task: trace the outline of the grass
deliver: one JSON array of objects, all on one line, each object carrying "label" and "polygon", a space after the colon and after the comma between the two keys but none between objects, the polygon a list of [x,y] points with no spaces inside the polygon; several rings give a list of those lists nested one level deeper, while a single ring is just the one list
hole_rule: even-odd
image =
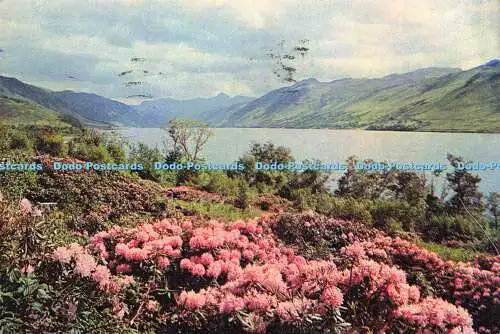
[{"label": "grass", "polygon": [[245,219],[257,217],[265,212],[261,210],[256,208],[249,208],[245,210],[237,208],[230,204],[222,203],[215,203],[204,201],[200,201],[192,202],[180,200],[174,200],[175,205],[179,205],[184,209],[193,211],[201,216],[205,219],[215,219],[228,222],[240,219]]},{"label": "grass", "polygon": [[458,248],[446,246],[441,244],[430,242],[426,242],[422,241],[418,243],[421,247],[423,247],[430,251],[434,252],[441,256],[444,260],[448,260],[464,262],[473,261],[474,257],[482,254],[482,253],[469,249],[458,247]]}]

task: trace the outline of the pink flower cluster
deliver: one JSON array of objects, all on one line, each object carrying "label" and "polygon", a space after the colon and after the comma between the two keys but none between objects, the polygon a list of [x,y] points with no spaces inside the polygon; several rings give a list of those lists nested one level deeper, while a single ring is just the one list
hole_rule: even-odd
[{"label": "pink flower cluster", "polygon": [[427,297],[417,304],[405,305],[398,308],[395,313],[396,317],[402,318],[415,325],[421,330],[425,328],[438,328],[444,331],[453,331],[453,333],[474,333],[472,326],[472,319],[466,310],[460,307],[457,307],[439,298],[435,298]]},{"label": "pink flower cluster", "polygon": [[[99,232],[92,237],[90,247],[98,251],[101,257],[106,260],[109,264],[110,269],[114,269],[118,273],[129,273],[142,262],[155,263],[159,268],[166,269],[170,266],[171,260],[181,257],[181,247],[184,241],[181,237],[182,229],[176,222],[171,222],[166,220],[162,220],[154,224],[144,224],[135,228],[123,229],[116,227],[107,231]],[[105,243],[106,239],[116,242],[114,249],[107,249]]]},{"label": "pink flower cluster", "polygon": [[113,292],[117,292],[122,288],[128,286],[134,282],[132,276],[116,276],[111,274],[107,266],[102,265],[98,265],[93,255],[90,254],[87,249],[75,243],[71,243],[68,247],[58,247],[52,255],[53,259],[64,264],[70,264],[74,261],[74,272],[81,276],[90,278],[99,284],[99,287],[103,290]]},{"label": "pink flower cluster", "polygon": [[379,235],[371,241],[356,241],[342,249],[341,253],[357,260],[374,259],[398,265],[409,271],[419,271],[423,273],[430,279],[436,282],[436,289],[437,295],[451,301],[456,305],[465,307],[481,322],[491,322],[489,329],[485,328],[484,332],[494,332],[500,330],[500,326],[492,320],[491,312],[500,306],[500,256],[474,260],[474,264],[458,263],[451,261],[444,261],[436,254],[405,240]]},{"label": "pink flower cluster", "polygon": [[[280,242],[271,231],[276,222],[275,217],[265,217],[226,224],[212,220],[197,228],[192,223],[169,219],[132,228],[115,228],[95,234],[86,248],[74,244],[56,249],[54,258],[64,264],[74,264],[74,272],[97,282],[103,290],[113,290],[110,285],[130,284],[132,276],[123,276],[123,274],[135,275],[140,283],[149,267],[154,267],[166,275],[184,278],[168,288],[182,291],[175,296],[182,314],[187,317],[202,313],[205,318],[222,314],[244,316],[244,326],[263,331],[268,324],[277,320],[299,324],[310,317],[325,317],[345,303],[380,303],[380,317],[396,318],[410,326],[442,330],[471,329],[472,323],[469,314],[463,309],[440,299],[425,298],[421,300],[419,287],[407,284],[405,268],[393,266],[403,259],[430,272],[451,273],[455,280],[453,291],[478,291],[479,279],[489,283],[488,289],[482,288],[480,298],[498,298],[498,275],[491,271],[445,262],[438,256],[402,239],[379,235],[368,241],[363,241],[347,230],[343,238],[350,241],[340,251],[337,258],[326,260],[308,260]],[[146,309],[153,312],[161,308],[151,294],[147,298]],[[314,226],[314,214],[308,212],[303,220]],[[350,299],[352,291],[358,291],[355,300]],[[120,313],[127,307],[118,303]]]},{"label": "pink flower cluster", "polygon": [[365,293],[369,298],[376,293],[381,298],[388,297],[391,301],[397,305],[404,305],[410,302],[417,302],[420,298],[420,292],[417,286],[411,286],[406,283],[406,273],[400,269],[373,261],[369,260],[360,260],[358,265],[354,266],[351,270],[344,270],[342,278],[342,284],[347,287],[355,285],[362,285],[366,277],[369,281],[368,286],[365,286]]}]

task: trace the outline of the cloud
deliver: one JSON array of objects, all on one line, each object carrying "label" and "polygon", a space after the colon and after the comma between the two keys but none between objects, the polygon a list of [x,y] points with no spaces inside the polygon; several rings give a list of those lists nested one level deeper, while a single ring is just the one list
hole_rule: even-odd
[{"label": "cloud", "polygon": [[[272,73],[274,62],[266,55],[270,50],[286,53],[301,39],[310,39],[308,56],[294,60],[298,79],[313,77],[323,80],[331,80],[343,77],[375,77],[429,66],[472,67],[498,56],[500,48],[497,32],[500,28],[498,17],[499,9],[497,0],[406,0],[361,0],[339,1],[305,0],[167,0],[4,0],[0,5],[0,49],[0,73],[56,89],[68,88],[101,94],[120,99],[131,94],[132,90],[147,90],[156,96],[170,96],[180,98],[214,95],[221,91],[231,94],[259,95],[285,84]],[[125,77],[118,77],[119,73],[130,69],[136,70],[130,79],[145,81],[140,87],[131,88],[124,85]],[[137,75],[142,69],[151,74],[162,72],[167,76]],[[131,57],[145,57],[146,62],[132,64]],[[286,43],[282,51],[278,45],[283,39]],[[71,75],[80,79],[67,79]]]}]

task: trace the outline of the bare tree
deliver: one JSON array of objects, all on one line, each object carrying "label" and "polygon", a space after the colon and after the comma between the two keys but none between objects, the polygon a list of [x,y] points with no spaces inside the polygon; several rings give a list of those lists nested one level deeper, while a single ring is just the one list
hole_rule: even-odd
[{"label": "bare tree", "polygon": [[173,145],[173,149],[181,153],[186,159],[193,161],[198,159],[198,156],[210,137],[214,136],[214,131],[205,123],[195,120],[172,119],[169,122],[168,128],[165,129]]}]

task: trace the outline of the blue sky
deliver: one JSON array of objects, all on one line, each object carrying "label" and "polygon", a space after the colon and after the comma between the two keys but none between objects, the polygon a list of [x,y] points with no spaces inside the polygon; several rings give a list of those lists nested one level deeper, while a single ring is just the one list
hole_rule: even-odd
[{"label": "blue sky", "polygon": [[[150,94],[156,97],[190,98],[212,96],[222,92],[232,95],[258,96],[286,84],[273,73],[274,63],[267,54],[271,48],[275,53],[290,50],[302,39],[308,39],[310,51],[303,57],[297,57],[293,62],[297,80],[314,77],[324,82],[345,77],[375,77],[432,66],[469,68],[499,56],[500,4],[495,0],[261,0],[0,0],[0,74],[15,77],[27,82],[56,90],[70,89],[94,93],[125,101],[127,96],[138,94]],[[142,85],[127,88],[126,81],[142,81]],[[131,69],[135,72],[119,77],[119,73]],[[140,62],[130,62],[133,57],[146,58]]]}]

